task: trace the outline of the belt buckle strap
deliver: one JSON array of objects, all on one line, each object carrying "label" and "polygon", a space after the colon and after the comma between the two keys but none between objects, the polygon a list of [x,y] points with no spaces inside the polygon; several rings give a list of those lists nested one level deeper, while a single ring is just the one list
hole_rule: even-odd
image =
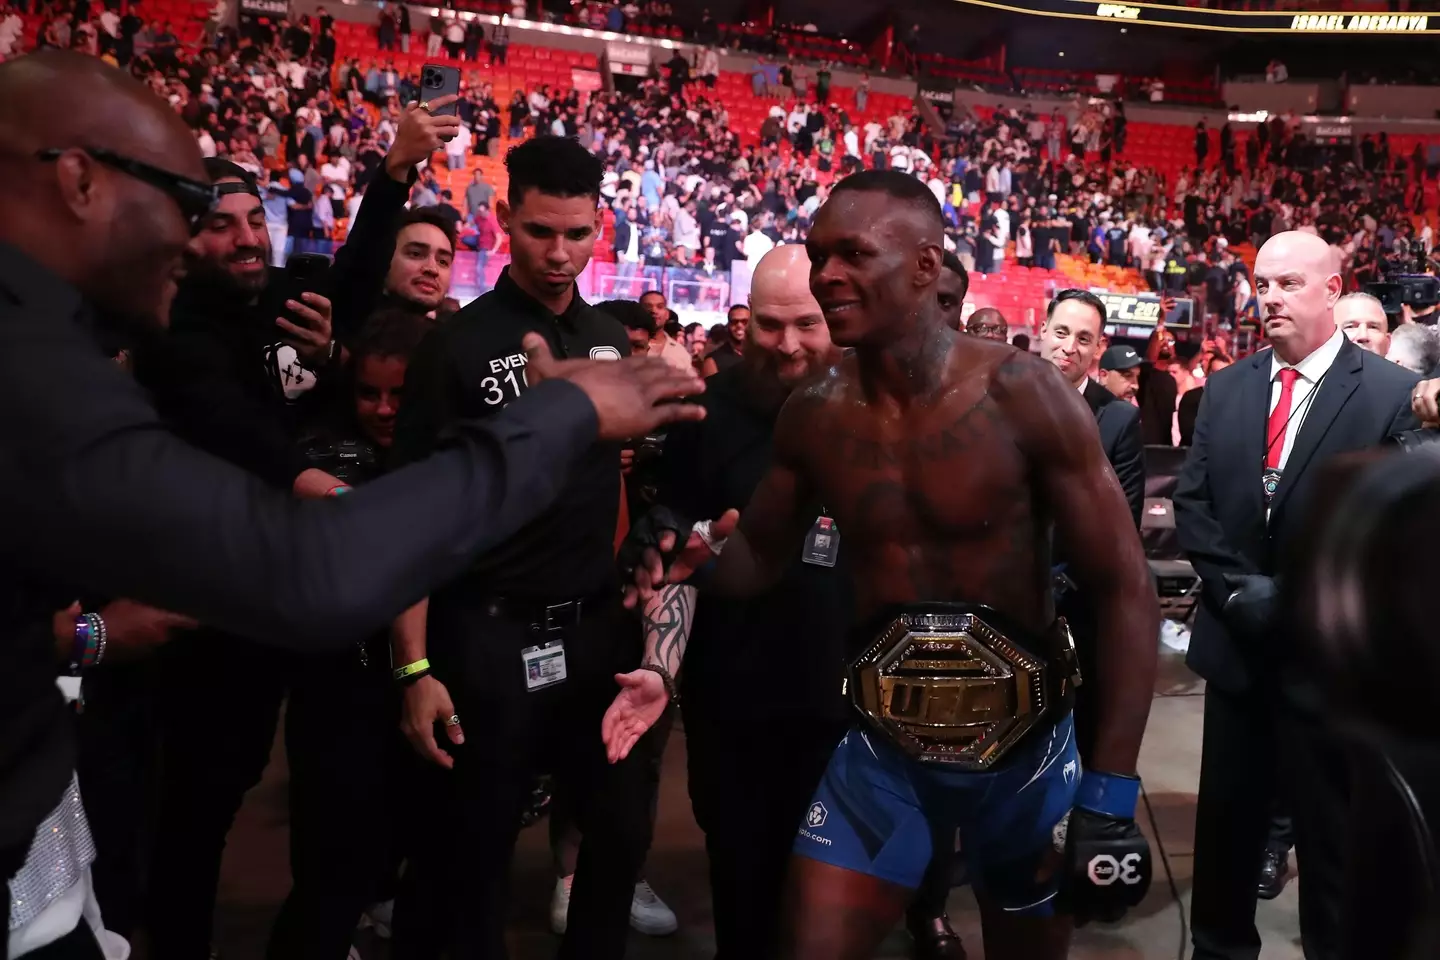
[{"label": "belt buckle strap", "polygon": [[568,626],[572,626],[579,622],[583,613],[584,600],[573,600],[557,604],[547,605],[544,609],[543,629],[547,633],[559,632]]}]

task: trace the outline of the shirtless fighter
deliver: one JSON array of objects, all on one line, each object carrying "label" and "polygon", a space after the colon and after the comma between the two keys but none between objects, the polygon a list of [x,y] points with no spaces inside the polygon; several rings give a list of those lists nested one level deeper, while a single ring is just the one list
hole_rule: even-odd
[{"label": "shirtless fighter", "polygon": [[[943,222],[933,194],[908,175],[873,171],[854,175],[836,185],[809,234],[810,283],[836,343],[856,350],[817,380],[792,392],[775,427],[772,464],[729,538],[715,542],[733,523],[733,511],[677,549],[674,532],[650,533],[651,545],[628,543],[621,564],[635,563],[633,603],[667,579],[741,597],[773,584],[800,551],[822,563],[848,550],[858,619],[869,624],[851,646],[847,691],[861,718],[837,748],[795,840],[783,956],[797,960],[864,960],[872,955],[903,914],[931,856],[932,827],[957,828],[982,910],[986,956],[994,960],[1044,960],[1066,956],[1073,921],[1114,920],[1142,899],[1150,879],[1149,847],[1134,823],[1137,757],[1151,702],[1160,611],[1121,486],[1106,462],[1093,416],[1075,389],[1045,360],[946,327],[935,291],[943,266]],[[1051,534],[1074,560],[1069,572],[1097,602],[1101,703],[1092,769],[1080,772],[1070,715],[1074,653],[1052,607]],[[627,682],[603,729],[613,756],[623,755],[664,708],[668,674],[654,668],[638,671],[648,697]],[[757,667],[757,682],[784,685],[786,671],[812,669],[777,651]]]}]

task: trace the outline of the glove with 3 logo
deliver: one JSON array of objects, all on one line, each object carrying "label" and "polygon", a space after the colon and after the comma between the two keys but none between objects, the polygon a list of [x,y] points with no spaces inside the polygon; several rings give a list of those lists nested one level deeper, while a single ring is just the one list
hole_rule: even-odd
[{"label": "glove with 3 logo", "polygon": [[1065,875],[1060,896],[1059,909],[1074,916],[1077,927],[1091,920],[1113,923],[1144,899],[1151,881],[1152,867],[1149,846],[1134,820],[1140,785],[1139,778],[1085,770],[1068,821],[1065,844]]}]

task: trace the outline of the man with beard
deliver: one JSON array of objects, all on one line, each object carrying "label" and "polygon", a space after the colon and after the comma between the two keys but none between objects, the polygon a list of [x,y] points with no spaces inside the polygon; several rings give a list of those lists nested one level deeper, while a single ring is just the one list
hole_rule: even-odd
[{"label": "man with beard", "polygon": [[751,308],[743,304],[736,304],[731,306],[727,314],[726,335],[724,342],[710,351],[701,365],[701,375],[707,378],[723,370],[736,366],[741,363],[749,324],[751,320]]},{"label": "man with beard", "polygon": [[[190,244],[186,277],[178,287],[168,335],[138,343],[132,355],[136,376],[153,394],[158,408],[186,438],[288,490],[294,483],[323,484],[326,479],[308,473],[294,446],[297,408],[317,386],[321,374],[339,360],[339,347],[331,337],[330,301],[315,293],[304,294],[304,302],[279,303],[271,282],[269,235],[258,188],[251,174],[221,158],[208,158],[204,164],[221,197]],[[282,307],[303,320],[304,326],[278,315]]]},{"label": "man with beard", "polygon": [[1147,344],[1146,361],[1140,368],[1137,394],[1143,443],[1147,445],[1174,446],[1172,429],[1180,392],[1176,376],[1170,371],[1176,366],[1175,337],[1162,322],[1152,334]]},{"label": "man with beard", "polygon": [[1140,369],[1144,361],[1132,346],[1125,345],[1115,345],[1106,349],[1100,358],[1098,383],[1117,398],[1127,402],[1133,400],[1138,392]]},{"label": "man with beard", "polygon": [[[272,956],[344,956],[355,917],[352,885],[361,874],[346,858],[325,852],[337,837],[324,828],[341,824],[324,809],[330,793],[325,778],[312,776],[313,763],[332,747],[323,708],[308,710],[332,678],[357,668],[358,650],[303,656],[282,654],[266,646],[205,626],[174,641],[159,658],[157,694],[161,749],[160,822],[150,867],[148,924],[152,955],[161,960],[200,956],[210,947],[216,887],[225,839],[246,791],[259,781],[269,757],[281,704],[290,691],[297,706],[286,729],[292,769],[291,804],[296,816],[291,858],[296,887],[273,932]],[[268,232],[257,187],[247,172],[214,157],[205,163],[221,197],[192,242],[187,276],[179,286],[169,333],[137,348],[133,355],[136,376],[177,432],[196,445],[265,479],[275,489],[313,497],[344,488],[341,480],[311,465],[299,443],[302,418],[318,408],[320,378],[339,379],[338,350],[329,336],[329,301],[313,293],[289,309],[310,321],[307,329],[275,315]],[[226,718],[223,724],[196,724],[195,718],[209,713]],[[364,850],[339,834],[341,849]]]},{"label": "man with beard", "polygon": [[[645,669],[620,676],[621,689],[605,723],[666,676],[683,682],[690,793],[696,819],[706,836],[718,956],[770,958],[777,948],[782,885],[794,833],[830,755],[848,725],[848,708],[841,694],[842,640],[852,624],[846,567],[803,562],[797,557],[775,588],[746,601],[709,598],[696,609],[694,587],[669,585],[644,607]],[[695,430],[670,430],[660,468],[658,502],[666,510],[689,517],[719,516],[732,504],[748,502],[769,461],[776,417],[793,388],[840,359],[808,283],[810,264],[803,247],[786,244],[763,257],[752,279],[749,326],[741,362],[710,377],[704,401],[709,417]],[[809,665],[778,684],[752,682],[753,671],[781,649],[788,660]],[[747,709],[736,712],[735,695],[743,689]]]},{"label": "man with beard", "polygon": [[[1009,330],[1008,323],[1003,315],[998,309],[991,307],[982,307],[973,312],[966,322],[964,331],[969,335],[991,340],[1000,343],[1008,342]],[[1028,344],[1023,349],[1028,349]]]}]

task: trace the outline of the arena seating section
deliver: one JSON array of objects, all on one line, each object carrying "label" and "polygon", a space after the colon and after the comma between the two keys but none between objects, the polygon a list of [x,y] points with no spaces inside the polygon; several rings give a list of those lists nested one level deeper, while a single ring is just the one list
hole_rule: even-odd
[{"label": "arena seating section", "polygon": [[[1087,263],[1085,259],[1060,256],[1055,271],[1021,267],[1009,259],[1000,273],[973,278],[971,299],[979,306],[996,306],[1017,326],[1037,326],[1048,292],[1073,285],[1101,287],[1118,292],[1141,292],[1146,286],[1138,271]],[[467,84],[493,83],[495,100],[505,110],[515,90],[529,92],[543,82],[558,90],[570,85],[572,69],[597,69],[596,53],[516,43],[510,46],[508,64],[491,68],[485,57],[477,64],[462,64]],[[1131,122],[1124,159],[1160,170],[1172,186],[1178,175],[1195,167],[1193,126]],[[425,61],[423,23],[409,54],[380,52],[374,25],[337,19],[335,26],[340,59],[356,58],[363,68],[392,61],[400,71],[415,74]],[[754,143],[773,100],[753,96],[749,74],[724,72],[713,94],[726,108],[743,144]],[[168,20],[184,44],[198,41],[210,6],[203,0],[146,0],[146,12],[156,20]],[[508,181],[501,157],[508,142],[503,140],[495,156],[469,156],[465,170],[448,171],[442,162],[435,164],[439,180],[459,201],[477,166],[502,195]],[[830,101],[846,110],[857,126],[911,110],[911,99],[903,96],[872,92],[866,111],[857,113],[853,87],[833,86]],[[842,63],[863,62],[863,53],[838,41],[798,30],[777,34],[785,50]],[[994,65],[930,56],[922,58],[927,72],[982,83],[1004,78]],[[1015,74],[1042,90],[1094,79],[1092,75],[1016,70]],[[1424,148],[1440,142],[1440,135],[1399,135],[1390,136],[1392,154],[1408,155],[1418,143]],[[508,6],[498,0],[460,0],[461,8],[497,14]],[[24,46],[32,47],[42,19],[34,15],[25,17]],[[596,259],[603,263],[614,261],[608,228],[596,248]],[[1218,130],[1211,130],[1210,166],[1218,162]],[[1427,185],[1426,209],[1435,209],[1434,183]],[[1236,138],[1241,154],[1249,131],[1237,129]],[[1193,93],[1197,103],[1210,94],[1198,86]],[[649,35],[669,35],[663,28],[647,28]],[[990,110],[978,107],[977,114],[987,118]],[[343,238],[344,224],[338,226],[336,240]],[[508,130],[508,114],[502,118],[502,131]],[[1172,99],[1173,86],[1167,82],[1167,99]],[[498,257],[489,273],[499,270]],[[607,228],[614,216],[606,213]]]},{"label": "arena seating section", "polygon": [[[987,277],[975,274],[970,299],[978,306],[995,306],[1003,311],[1015,327],[1037,328],[1048,292],[1070,286],[1097,287],[1117,292],[1142,292],[1148,288],[1138,270],[1091,264],[1084,258],[1060,257],[1054,271],[1022,267],[1009,259],[1002,270]],[[504,110],[515,90],[528,92],[543,82],[562,89],[569,84],[571,68],[594,69],[599,65],[594,53],[512,43],[507,64],[491,69],[485,57],[477,65],[462,64],[468,84],[493,83],[496,100]],[[1172,186],[1181,171],[1194,169],[1193,128],[1189,125],[1130,122],[1125,159],[1160,170]],[[775,100],[755,97],[748,73],[723,72],[713,95],[724,105],[743,144],[756,143],[760,127]],[[398,69],[415,73],[427,59],[418,36],[408,55],[379,52],[374,26],[337,20],[337,45],[342,58],[356,57],[365,69],[373,59],[383,64],[392,57]],[[882,123],[895,112],[909,113],[912,107],[910,97],[872,92],[865,113],[856,113],[853,87],[834,86],[830,100],[847,111],[858,126],[873,120]],[[508,181],[501,158],[507,142],[503,142],[496,156],[469,157],[467,169],[451,172],[438,165],[439,180],[459,199],[477,166],[502,193]],[[615,260],[610,244],[613,215],[607,212],[605,232],[596,249],[596,259],[603,264]],[[1409,152],[1417,142],[1440,142],[1440,137],[1392,136],[1392,150]],[[989,64],[979,63],[954,68],[971,70],[977,83],[995,72]],[[1211,130],[1210,166],[1218,162],[1219,130]],[[1242,150],[1248,132],[1239,130],[1236,142]],[[929,69],[944,68],[939,58],[932,58]],[[809,42],[825,42],[823,38],[806,33]],[[982,107],[976,111],[984,119],[992,112]],[[489,273],[499,272],[498,262],[492,261]]]},{"label": "arena seating section", "polygon": [[[511,43],[506,65],[491,68],[484,56],[478,64],[462,64],[467,84],[493,83],[495,100],[505,110],[515,90],[529,92],[544,82],[554,90],[568,87],[572,68],[595,69],[598,65],[595,53]],[[724,72],[713,94],[729,111],[731,124],[745,144],[758,142],[759,129],[775,100],[754,97],[748,74]],[[374,60],[382,64],[393,58],[398,70],[416,73],[426,60],[423,42],[414,42],[408,55],[379,52],[375,28],[362,24],[337,21],[337,51],[343,58],[356,57],[364,69]],[[882,122],[897,111],[908,113],[912,102],[907,96],[872,94],[864,114],[856,113],[853,89],[836,87],[832,89],[831,101],[849,111],[853,121],[861,125],[871,120]],[[470,156],[466,170],[450,172],[437,165],[441,186],[448,186],[458,200],[476,167],[503,193],[508,180],[502,161],[505,141],[496,157]],[[596,256],[601,262],[614,260],[608,229],[597,247]],[[710,93],[701,85],[694,88],[696,93]],[[501,126],[508,129],[508,112]],[[607,212],[607,227],[614,218]]]}]

